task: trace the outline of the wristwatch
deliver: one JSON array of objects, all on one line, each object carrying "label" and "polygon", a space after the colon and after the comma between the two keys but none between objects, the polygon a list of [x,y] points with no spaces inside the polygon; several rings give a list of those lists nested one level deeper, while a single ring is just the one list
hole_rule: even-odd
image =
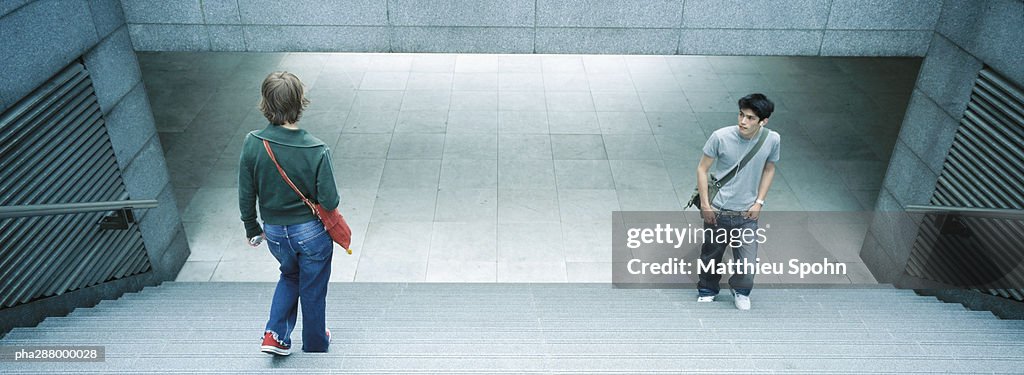
[{"label": "wristwatch", "polygon": [[757,199],[755,202],[763,206],[764,206],[765,202],[765,201],[761,199]]}]

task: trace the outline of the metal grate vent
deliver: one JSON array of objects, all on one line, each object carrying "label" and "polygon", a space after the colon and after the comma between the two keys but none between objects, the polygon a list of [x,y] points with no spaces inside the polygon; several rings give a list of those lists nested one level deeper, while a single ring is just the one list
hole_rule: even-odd
[{"label": "metal grate vent", "polygon": [[[82,65],[77,61],[0,116],[0,206],[116,201],[128,198],[89,75]],[[107,212],[0,219],[0,309],[144,272],[150,269],[150,262],[137,223],[131,224],[127,230],[101,230],[98,224]]]},{"label": "metal grate vent", "polygon": [[[931,204],[958,207],[1019,209],[1024,207],[1024,92],[986,67],[981,71],[973,89],[972,94],[939,178]],[[1024,301],[1024,247],[1024,220],[962,217],[955,223],[948,222],[943,226],[931,224],[940,217],[931,216],[925,218],[907,266],[910,275],[986,291],[992,294]]]}]

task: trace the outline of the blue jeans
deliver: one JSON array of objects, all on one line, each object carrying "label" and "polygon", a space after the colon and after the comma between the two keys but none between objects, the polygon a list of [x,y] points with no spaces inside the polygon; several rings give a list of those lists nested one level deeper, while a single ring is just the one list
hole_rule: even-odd
[{"label": "blue jeans", "polygon": [[319,219],[304,223],[284,226],[280,225],[264,224],[264,230],[269,249],[280,264],[280,277],[273,297],[269,318],[265,330],[275,333],[281,341],[290,346],[290,336],[296,324],[298,305],[301,301],[302,318],[304,325],[302,335],[303,351],[312,352],[326,352],[329,344],[326,334],[325,314],[327,287],[330,276],[333,251],[332,241]]},{"label": "blue jeans", "polygon": [[[757,220],[741,217],[737,211],[718,211],[716,225],[705,224],[704,228],[711,229],[717,234],[723,229],[730,234],[740,230],[746,231],[748,229],[754,231],[758,229]],[[730,236],[728,240],[724,242],[712,240],[708,237],[715,234],[705,232],[700,258],[705,265],[713,259],[716,264],[721,262],[726,248],[730,246],[734,238]],[[710,296],[717,295],[720,290],[719,283],[723,275],[712,272],[708,273],[700,272],[698,283],[698,292],[700,296]],[[754,273],[738,273],[734,272],[729,281],[730,286],[736,293],[748,296],[753,286]],[[744,259],[751,264],[757,265],[757,241],[748,242],[739,241],[742,245],[733,247],[733,260],[738,261]]]}]

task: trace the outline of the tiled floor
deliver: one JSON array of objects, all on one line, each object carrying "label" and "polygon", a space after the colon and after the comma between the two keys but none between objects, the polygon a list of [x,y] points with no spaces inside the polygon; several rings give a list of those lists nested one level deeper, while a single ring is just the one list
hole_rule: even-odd
[{"label": "tiled floor", "polygon": [[[261,78],[274,69],[294,72],[306,83],[312,103],[299,125],[331,144],[343,212],[353,225],[355,255],[335,254],[333,281],[445,281],[500,282],[531,281],[570,282],[609,281],[611,276],[611,210],[680,210],[695,184],[694,170],[707,134],[735,121],[736,99],[750,92],[765,92],[778,106],[768,125],[782,134],[782,156],[766,210],[863,211],[873,207],[919,66],[919,59],[656,56],[251,53],[139,53],[139,58],[192,253],[178,281],[275,281],[277,264],[265,249],[246,246],[237,208],[236,170],[243,134],[266,125],[256,108]],[[831,247],[833,259],[856,260],[867,223],[843,224]],[[873,281],[863,264],[850,261],[852,283]]]}]

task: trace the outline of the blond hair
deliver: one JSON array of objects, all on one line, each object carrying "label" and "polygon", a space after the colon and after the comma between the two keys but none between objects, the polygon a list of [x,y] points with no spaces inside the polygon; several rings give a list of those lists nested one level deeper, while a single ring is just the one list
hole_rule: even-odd
[{"label": "blond hair", "polygon": [[274,125],[293,124],[300,120],[302,112],[310,102],[305,96],[303,83],[294,74],[283,71],[278,71],[269,74],[262,83],[261,90],[261,98],[259,104],[259,109],[267,119]]}]

